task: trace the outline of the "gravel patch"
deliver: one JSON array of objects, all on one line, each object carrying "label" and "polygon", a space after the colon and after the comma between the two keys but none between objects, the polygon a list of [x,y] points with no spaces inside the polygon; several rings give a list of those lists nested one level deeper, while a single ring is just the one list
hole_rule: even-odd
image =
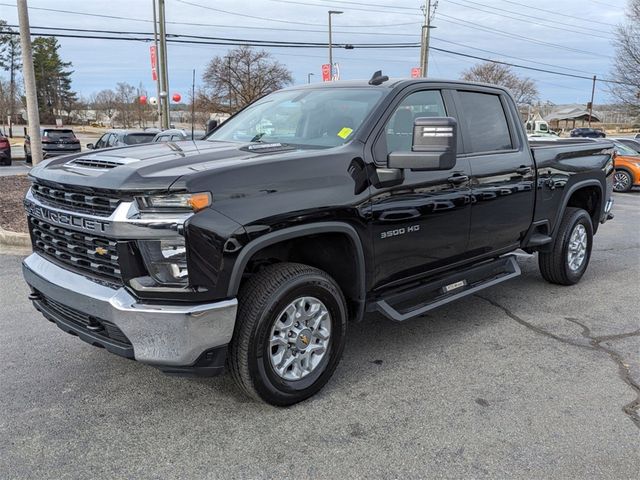
[{"label": "gravel patch", "polygon": [[30,185],[30,182],[26,175],[15,175],[17,176],[0,177],[0,227],[8,231],[28,233],[26,217],[23,204],[23,200]]}]

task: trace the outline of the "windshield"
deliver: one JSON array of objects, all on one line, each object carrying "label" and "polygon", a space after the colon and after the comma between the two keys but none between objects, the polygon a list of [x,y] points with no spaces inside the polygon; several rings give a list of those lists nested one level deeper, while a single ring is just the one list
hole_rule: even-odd
[{"label": "windshield", "polygon": [[126,134],[123,140],[126,145],[133,145],[146,143],[151,142],[156,135],[156,133],[136,133],[132,134]]},{"label": "windshield", "polygon": [[614,141],[615,147],[615,149],[619,155],[626,155],[637,156],[639,152],[637,152],[631,148],[620,142],[616,141],[615,143]]},{"label": "windshield", "polygon": [[324,88],[322,89],[283,91],[271,94],[251,105],[234,117],[224,123],[206,139],[210,141],[219,141],[281,143],[314,147],[333,147],[341,145],[352,139],[355,132],[383,95],[383,91],[377,89],[355,88]]}]

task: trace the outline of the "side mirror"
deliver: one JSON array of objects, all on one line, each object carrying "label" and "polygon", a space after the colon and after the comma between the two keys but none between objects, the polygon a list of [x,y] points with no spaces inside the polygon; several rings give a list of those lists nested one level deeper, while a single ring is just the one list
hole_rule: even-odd
[{"label": "side mirror", "polygon": [[409,169],[418,171],[441,170],[450,170],[455,166],[457,153],[457,121],[450,117],[419,117],[414,120],[412,152],[391,152],[388,156],[388,168]]},{"label": "side mirror", "polygon": [[218,125],[218,121],[216,120],[208,120],[206,126],[206,130],[207,134],[208,134],[214,130]]},{"label": "side mirror", "polygon": [[95,148],[95,147],[93,143],[88,143],[87,145],[86,143],[86,148],[91,150]]}]

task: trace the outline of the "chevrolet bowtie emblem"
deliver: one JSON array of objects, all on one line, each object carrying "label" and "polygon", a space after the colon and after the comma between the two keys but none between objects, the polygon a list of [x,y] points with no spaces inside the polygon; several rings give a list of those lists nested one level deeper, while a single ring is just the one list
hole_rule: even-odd
[{"label": "chevrolet bowtie emblem", "polygon": [[108,252],[108,250],[102,247],[98,247],[95,249],[95,253],[102,256],[102,255],[106,255]]}]

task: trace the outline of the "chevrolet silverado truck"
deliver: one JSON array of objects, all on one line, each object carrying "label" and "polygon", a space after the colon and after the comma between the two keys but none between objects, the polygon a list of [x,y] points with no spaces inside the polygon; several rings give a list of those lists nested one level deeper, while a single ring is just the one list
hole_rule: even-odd
[{"label": "chevrolet silverado truck", "polygon": [[45,161],[30,171],[31,187],[24,199],[34,252],[24,260],[23,271],[35,308],[64,331],[109,352],[156,367],[171,375],[214,375],[228,369],[241,389],[253,398],[283,407],[304,400],[319,391],[333,375],[343,352],[348,322],[358,322],[373,311],[399,323],[418,317],[437,307],[520,275],[515,251],[537,252],[542,278],[558,285],[576,284],[586,272],[597,227],[612,216],[613,145],[607,141],[567,140],[529,145],[515,102],[506,90],[494,86],[422,79],[392,80],[378,72],[368,81],[346,81],[286,88],[259,99],[223,123],[204,140],[157,143],[71,155]]}]

